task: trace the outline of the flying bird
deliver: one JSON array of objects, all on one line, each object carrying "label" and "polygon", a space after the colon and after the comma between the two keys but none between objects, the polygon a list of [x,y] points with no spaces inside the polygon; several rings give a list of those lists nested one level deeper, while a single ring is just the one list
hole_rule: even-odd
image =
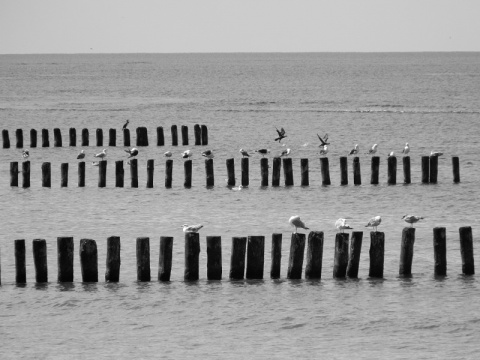
[{"label": "flying bird", "polygon": [[328,151],[328,147],[329,146],[325,145],[324,144],[323,149],[320,150],[320,155],[327,155],[327,154],[329,150]]},{"label": "flying bird", "polygon": [[358,154],[358,144],[355,144],[354,148],[350,151],[348,155],[354,155]]},{"label": "flying bird", "polygon": [[266,149],[258,149],[260,150],[255,150],[255,152],[257,152],[263,155],[262,156],[263,158],[266,154],[270,153],[270,150]]},{"label": "flying bird", "polygon": [[85,154],[84,150],[81,150],[79,154],[77,155],[77,159],[83,159],[85,158]]},{"label": "flying bird", "polygon": [[122,130],[125,130],[127,127],[129,123],[129,120],[127,119],[125,124],[123,126]]},{"label": "flying bird", "polygon": [[191,232],[192,233],[197,233],[203,226],[202,224],[192,225],[184,224],[183,226],[182,224],[183,232],[187,233]]},{"label": "flying bird", "polygon": [[323,140],[318,134],[317,132],[317,137],[318,137],[321,143],[319,146],[320,147],[327,145],[331,144],[327,142],[328,140],[328,133],[324,135]]},{"label": "flying bird", "polygon": [[102,152],[99,153],[94,155],[94,157],[97,157],[101,159],[102,160],[107,156],[106,151],[108,150],[104,149],[103,148]]},{"label": "flying bird", "polygon": [[441,152],[435,151],[431,151],[431,152],[430,156],[437,157],[441,156],[444,154]]},{"label": "flying bird", "polygon": [[24,149],[22,152],[22,155],[24,159],[27,159],[29,156],[29,151],[28,149]]},{"label": "flying bird", "polygon": [[170,151],[168,151],[164,153],[164,156],[169,158],[170,157],[172,156],[172,152]]},{"label": "flying bird", "polygon": [[276,130],[278,134],[278,138],[275,139],[276,142],[278,140],[280,144],[281,142],[281,140],[286,137],[284,128],[282,126],[281,130],[278,130],[276,127]]},{"label": "flying bird", "polygon": [[376,216],[372,218],[371,218],[367,225],[364,226],[367,227],[373,227],[376,233],[377,229],[377,226],[380,225],[381,221],[381,217],[380,216]]},{"label": "flying bird", "polygon": [[132,149],[128,150],[123,150],[129,154],[128,158],[134,157],[134,156],[138,155],[138,149],[134,147]]},{"label": "flying bird", "polygon": [[182,158],[187,158],[187,159],[193,155],[194,154],[190,151],[192,150],[187,150],[182,153]]},{"label": "flying bird", "polygon": [[297,232],[297,228],[302,228],[307,230],[310,229],[306,227],[304,223],[300,218],[298,215],[290,217],[289,221],[290,225],[295,227],[295,233]]},{"label": "flying bird", "polygon": [[291,150],[292,149],[286,148],[288,149],[283,150],[280,155],[280,157],[283,156],[288,156],[290,154]]},{"label": "flying bird", "polygon": [[402,151],[403,154],[408,155],[408,154],[410,151],[409,143],[407,142],[405,145],[404,149]]},{"label": "flying bird", "polygon": [[212,151],[211,150],[207,150],[203,152],[202,151],[202,156],[207,157],[205,158],[210,159],[214,158],[214,155]]},{"label": "flying bird", "polygon": [[335,223],[335,225],[337,229],[342,231],[342,233],[343,233],[345,229],[354,229],[346,223],[346,219],[342,218],[339,218]]},{"label": "flying bird", "polygon": [[239,151],[242,155],[242,157],[250,157],[250,156],[247,151],[243,150],[245,149],[240,149]]},{"label": "flying bird", "polygon": [[410,226],[413,227],[413,224],[425,218],[422,217],[413,215],[407,215],[407,214],[402,217],[402,218],[404,221],[412,225]]},{"label": "flying bird", "polygon": [[377,146],[379,145],[376,144],[375,143],[369,151],[369,154],[373,155],[375,154],[377,150]]}]

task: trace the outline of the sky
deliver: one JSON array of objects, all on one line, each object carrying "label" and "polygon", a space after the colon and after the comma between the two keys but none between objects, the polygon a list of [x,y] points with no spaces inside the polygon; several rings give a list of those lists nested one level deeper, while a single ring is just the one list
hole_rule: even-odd
[{"label": "sky", "polygon": [[0,0],[0,54],[71,53],[179,53],[242,52],[373,52],[480,51],[480,0],[255,0],[12,0]]}]

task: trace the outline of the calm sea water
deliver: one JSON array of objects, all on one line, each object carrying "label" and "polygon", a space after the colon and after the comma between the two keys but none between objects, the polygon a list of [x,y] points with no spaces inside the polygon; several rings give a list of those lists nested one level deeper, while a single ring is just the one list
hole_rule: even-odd
[{"label": "calm sea water", "polygon": [[[2,358],[317,358],[321,356],[334,359],[476,358],[480,349],[478,334],[480,327],[479,282],[475,276],[463,277],[457,229],[464,225],[473,227],[474,249],[478,248],[480,177],[477,149],[480,132],[480,53],[398,54],[348,54],[36,55],[0,56],[0,128],[9,130],[12,148],[0,150],[0,249],[1,253],[0,324]],[[98,168],[89,165],[99,148],[87,147],[87,187],[77,188],[76,156],[81,147],[31,148],[31,189],[9,188],[9,162],[22,161],[21,149],[15,149],[15,129],[22,128],[27,146],[29,129],[48,128],[53,143],[53,128],[59,127],[68,146],[68,128],[89,128],[93,144],[95,129],[117,128],[117,144],[122,144],[120,128],[128,118],[134,143],[136,126],[147,126],[151,144],[155,144],[155,128],[162,125],[166,130],[166,147],[141,147],[139,157],[139,189],[130,189],[127,168],[125,189],[114,188],[114,161],[126,158],[123,146],[108,148],[107,188],[97,188]],[[237,177],[240,181],[240,147],[250,151],[267,146],[271,150],[270,159],[287,147],[292,149],[295,187],[260,188],[259,155],[253,155],[250,161],[250,186],[238,192],[226,187],[225,159],[235,157]],[[322,280],[318,282],[285,280],[290,238],[289,216],[299,214],[310,229],[325,231]],[[106,238],[114,234],[122,238],[121,283],[82,284],[77,245],[82,237],[98,240],[100,280],[105,270]],[[189,125],[191,143],[195,123],[209,126],[209,148],[214,151],[215,188],[206,189],[203,159],[200,154],[207,147],[189,146],[194,153],[193,188],[183,189],[182,146],[171,147],[170,125]],[[232,282],[228,280],[231,236],[266,235],[265,280]],[[332,280],[335,219],[347,216],[356,230],[365,232],[358,280]],[[136,283],[135,237],[150,236],[152,279],[156,278],[160,235],[174,236],[172,282]],[[185,223],[201,223],[200,280],[192,284],[183,282],[183,234],[180,226]],[[385,279],[368,279],[368,218],[382,215],[380,230],[386,232]],[[426,216],[417,226],[412,279],[398,278],[400,241],[405,212]],[[56,240],[57,236],[75,236],[75,282],[70,285],[56,283]],[[411,145],[412,184],[404,185],[400,166],[396,186],[386,185],[386,154],[393,150],[399,155],[406,141]],[[205,236],[222,235],[224,281],[206,281]],[[360,145],[363,186],[354,186],[351,172],[348,186],[340,186],[338,156],[346,155],[356,142]],[[447,227],[448,277],[440,279],[433,277],[432,229],[437,225]],[[47,239],[50,284],[36,286],[30,242],[35,238]],[[433,150],[445,152],[439,160],[438,185],[421,185],[420,158]],[[27,239],[27,285],[15,286],[13,240]],[[283,233],[282,280],[269,280],[271,233]],[[321,186],[317,134],[329,133],[331,186]],[[379,186],[370,185],[370,158],[365,153],[373,143],[378,143],[381,161]],[[164,189],[164,151],[174,152],[173,189]],[[52,162],[52,189],[41,188],[41,163]],[[310,159],[310,187],[300,187],[300,158]],[[146,159],[155,159],[154,189],[146,189]],[[60,165],[63,161],[71,164],[69,188],[60,188]],[[461,184],[452,184],[451,156],[460,156]],[[276,127],[286,128],[285,148],[273,141]]]}]

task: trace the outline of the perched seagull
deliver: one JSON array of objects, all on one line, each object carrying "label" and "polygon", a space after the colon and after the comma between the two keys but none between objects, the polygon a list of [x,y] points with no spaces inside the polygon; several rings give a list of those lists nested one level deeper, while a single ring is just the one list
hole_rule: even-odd
[{"label": "perched seagull", "polygon": [[129,120],[127,119],[125,124],[123,126],[122,130],[125,130],[127,127],[129,123]]},{"label": "perched seagull", "polygon": [[210,159],[214,158],[213,152],[211,150],[207,150],[203,152],[202,151],[202,156],[207,157],[205,158]]},{"label": "perched seagull", "polygon": [[348,155],[354,155],[358,154],[358,144],[355,144],[354,149],[351,150]]},{"label": "perched seagull", "polygon": [[431,156],[438,157],[443,155],[443,153],[441,152],[435,151],[431,151],[430,157]]},{"label": "perched seagull", "polygon": [[395,157],[395,155],[394,151],[392,151],[388,154],[388,158],[391,157]]},{"label": "perched seagull", "polygon": [[372,218],[371,218],[367,225],[364,226],[367,227],[373,227],[376,233],[377,230],[377,226],[381,223],[381,218],[380,216],[376,216]]},{"label": "perched seagull", "polygon": [[107,156],[106,151],[106,149],[103,149],[103,151],[99,153],[94,155],[94,157],[97,157],[101,159],[102,160]]},{"label": "perched seagull", "polygon": [[276,127],[276,130],[278,134],[278,138],[275,139],[276,142],[278,140],[280,144],[281,142],[281,140],[286,137],[284,128],[282,126],[281,130],[278,130]]},{"label": "perched seagull", "polygon": [[323,149],[320,150],[320,155],[327,155],[328,151],[328,147],[329,146],[325,145],[324,144]]},{"label": "perched seagull", "polygon": [[260,150],[255,150],[255,152],[257,152],[263,155],[262,156],[263,158],[266,154],[270,153],[270,150],[266,149],[258,149]]},{"label": "perched seagull", "polygon": [[331,144],[326,142],[329,140],[328,139],[328,134],[325,134],[323,138],[323,140],[317,133],[317,136],[319,139],[321,143],[319,146],[320,147],[327,145]]},{"label": "perched seagull", "polygon": [[376,144],[375,143],[369,151],[369,154],[373,155],[375,154],[377,150],[377,146],[379,145]]},{"label": "perched seagull", "polygon": [[172,152],[170,151],[168,151],[164,153],[164,156],[169,158],[170,157],[172,156]]},{"label": "perched seagull", "polygon": [[250,157],[250,156],[247,151],[243,150],[245,149],[240,149],[239,151],[242,155],[242,157]]},{"label": "perched seagull", "polygon": [[411,227],[413,227],[413,224],[425,218],[422,217],[413,215],[404,215],[402,218],[404,221],[411,224]]},{"label": "perched seagull", "polygon": [[182,153],[182,158],[187,158],[187,159],[193,155],[191,151],[192,150],[187,150]]},{"label": "perched seagull", "polygon": [[77,159],[83,159],[85,158],[85,154],[84,150],[81,150],[79,154],[77,155]]},{"label": "perched seagull", "polygon": [[99,166],[99,162],[94,162],[96,161],[92,162],[92,166]]},{"label": "perched seagull", "polygon": [[342,233],[343,233],[345,229],[354,229],[346,223],[346,219],[342,218],[339,218],[335,223],[335,225],[337,229],[342,231]]},{"label": "perched seagull", "polygon": [[183,232],[187,233],[188,232],[196,233],[204,226],[200,224],[196,225],[191,225],[185,224],[181,227],[183,227]]},{"label": "perched seagull", "polygon": [[404,150],[403,148],[402,152],[403,154],[408,155],[409,151],[410,153],[410,148],[408,142],[405,144]]},{"label": "perched seagull", "polygon": [[24,149],[22,152],[22,155],[24,159],[27,159],[29,156],[29,151],[28,149]]},{"label": "perched seagull", "polygon": [[297,228],[302,228],[308,230],[309,228],[308,229],[300,218],[299,216],[292,216],[289,220],[290,225],[295,227],[295,233],[297,232]]},{"label": "perched seagull", "polygon": [[291,150],[292,149],[286,148],[288,149],[283,150],[280,155],[280,157],[283,156],[288,156],[290,154]]},{"label": "perched seagull", "polygon": [[138,149],[134,147],[133,148],[129,150],[125,150],[129,155],[128,159],[129,158],[133,157],[137,155],[138,155]]}]

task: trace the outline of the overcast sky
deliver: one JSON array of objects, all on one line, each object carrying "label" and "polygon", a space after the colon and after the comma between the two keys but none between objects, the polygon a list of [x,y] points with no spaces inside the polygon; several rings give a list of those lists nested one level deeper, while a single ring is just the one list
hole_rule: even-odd
[{"label": "overcast sky", "polygon": [[281,0],[114,0],[0,0],[0,54],[51,53],[169,53],[200,52],[380,52],[403,51],[480,51],[480,0],[293,0],[289,1]]}]

